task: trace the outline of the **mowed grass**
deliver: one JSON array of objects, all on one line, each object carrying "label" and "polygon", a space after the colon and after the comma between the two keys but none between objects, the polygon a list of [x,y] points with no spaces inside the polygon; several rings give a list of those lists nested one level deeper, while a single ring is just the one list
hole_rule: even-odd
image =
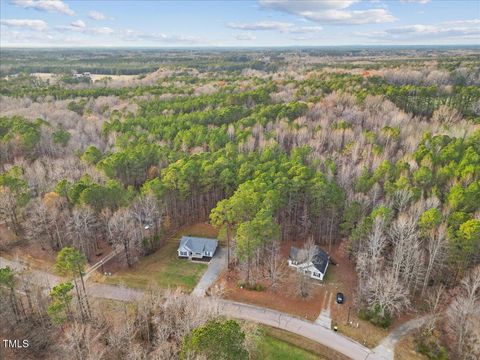
[{"label": "mowed grass", "polygon": [[315,360],[320,358],[316,355],[289,343],[268,335],[266,335],[263,340],[260,346],[259,351],[259,359],[278,360],[280,359],[285,360]]},{"label": "mowed grass", "polygon": [[131,268],[127,268],[117,272],[111,276],[105,276],[101,275],[96,277],[97,281],[118,285],[124,285],[128,287],[144,289],[149,287],[172,288],[181,287],[190,292],[196,285],[208,266],[207,264],[199,263],[195,263],[185,259],[179,259],[177,255],[177,250],[181,236],[186,235],[215,238],[217,234],[216,230],[207,224],[198,224],[180,229],[177,233],[167,240],[166,244],[159,249],[155,253],[140,259],[140,261]]},{"label": "mowed grass", "polygon": [[349,359],[333,350],[318,343],[296,334],[291,333],[283,330],[267,326],[260,326],[264,334],[262,341],[259,345],[257,359],[278,360],[311,360],[315,359],[334,360],[344,360]]}]

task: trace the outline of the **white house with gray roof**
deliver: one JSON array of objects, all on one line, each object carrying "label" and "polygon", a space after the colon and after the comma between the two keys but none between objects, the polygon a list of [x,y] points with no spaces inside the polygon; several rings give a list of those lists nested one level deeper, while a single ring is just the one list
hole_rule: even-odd
[{"label": "white house with gray roof", "polygon": [[311,255],[308,255],[304,249],[300,249],[295,247],[291,247],[288,261],[288,265],[297,269],[297,271],[301,272],[309,276],[314,279],[323,280],[326,273],[327,268],[330,261],[330,256],[316,245],[315,246]]},{"label": "white house with gray roof", "polygon": [[180,241],[180,244],[177,251],[178,252],[178,256],[184,258],[197,259],[212,258],[215,252],[218,245],[218,240],[214,239],[203,238],[199,237],[183,236]]}]

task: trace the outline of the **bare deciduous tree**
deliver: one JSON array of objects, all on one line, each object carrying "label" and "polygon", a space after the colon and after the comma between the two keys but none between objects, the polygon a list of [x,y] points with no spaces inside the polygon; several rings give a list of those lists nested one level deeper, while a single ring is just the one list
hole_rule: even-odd
[{"label": "bare deciduous tree", "polygon": [[461,114],[457,110],[446,105],[442,105],[436,110],[435,110],[432,116],[432,120],[436,122],[438,122],[442,124],[454,124],[459,122],[462,118]]},{"label": "bare deciduous tree", "polygon": [[311,295],[312,289],[312,282],[309,276],[305,274],[302,272],[297,272],[296,275],[296,291],[299,296],[303,298],[307,298]]},{"label": "bare deciduous tree", "polygon": [[425,324],[424,327],[425,332],[428,334],[432,333],[434,330],[440,314],[440,305],[445,293],[445,288],[443,285],[439,285],[434,291],[430,293],[427,299],[427,304],[430,315]]},{"label": "bare deciduous tree", "polygon": [[8,187],[0,186],[0,220],[4,220],[10,223],[14,231],[17,236],[20,230],[19,213],[19,199]]},{"label": "bare deciduous tree", "polygon": [[409,289],[413,294],[423,278],[424,269],[423,257],[423,253],[416,229],[416,222],[414,218],[408,214],[401,214],[392,225],[390,229],[390,235],[394,249],[393,248],[392,268],[396,281],[402,281],[405,286]]},{"label": "bare deciduous tree", "polygon": [[80,250],[89,258],[94,255],[98,246],[96,240],[96,231],[98,224],[94,211],[89,206],[82,206],[73,209],[71,218],[69,219],[68,228],[68,235],[71,242],[74,247]]},{"label": "bare deciduous tree", "polygon": [[172,350],[177,350],[185,335],[189,333],[194,329],[200,326],[217,315],[216,305],[214,301],[199,301],[199,299],[185,294],[178,289],[175,291],[169,291],[165,292],[162,302],[157,304],[153,310],[154,315],[153,320],[156,332],[156,344],[168,342],[174,343],[176,348]]},{"label": "bare deciduous tree", "polygon": [[365,285],[366,301],[368,308],[374,305],[378,305],[380,310],[380,316],[384,318],[387,314],[393,316],[394,316],[400,313],[410,306],[409,294],[408,289],[402,286],[391,270],[387,272],[384,272],[368,279]]},{"label": "bare deciduous tree", "polygon": [[480,321],[480,268],[479,266],[468,274],[461,282],[461,292],[452,302],[447,311],[447,323],[450,335],[455,341],[455,353],[458,359],[477,359],[480,355],[480,334],[478,330],[478,325]]},{"label": "bare deciduous tree", "polygon": [[130,208],[131,213],[141,234],[141,237],[149,239],[150,248],[149,251],[154,251],[153,237],[159,235],[161,224],[161,218],[162,212],[157,199],[154,195],[145,195],[147,196],[142,196],[135,200]]},{"label": "bare deciduous tree", "polygon": [[266,267],[267,275],[270,281],[270,284],[273,290],[275,290],[286,276],[287,270],[285,262],[280,252],[280,245],[279,241],[275,240],[268,243],[265,248],[265,263]]},{"label": "bare deciduous tree", "polygon": [[383,229],[383,220],[379,217],[377,217],[374,222],[372,231],[366,242],[363,244],[357,257],[357,271],[361,280],[371,276],[374,276],[380,272],[384,261],[383,253],[387,244]]},{"label": "bare deciduous tree", "polygon": [[436,269],[439,269],[446,254],[446,237],[447,233],[446,224],[441,224],[438,228],[428,234],[426,246],[428,254],[428,258],[422,290],[422,295],[424,294],[429,281],[430,281],[432,273],[434,273]]},{"label": "bare deciduous tree", "polygon": [[115,212],[109,220],[108,225],[110,234],[113,244],[122,246],[123,248],[127,263],[130,268],[134,264],[132,252],[136,249],[138,250],[138,239],[136,236],[138,229],[136,229],[136,224],[132,220],[132,215],[128,208],[121,208]]}]

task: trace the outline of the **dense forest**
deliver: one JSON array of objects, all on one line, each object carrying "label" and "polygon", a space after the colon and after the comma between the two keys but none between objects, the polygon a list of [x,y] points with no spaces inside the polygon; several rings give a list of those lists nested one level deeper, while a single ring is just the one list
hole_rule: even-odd
[{"label": "dense forest", "polygon": [[[102,241],[120,250],[127,268],[162,247],[171,232],[183,225],[206,221],[217,227],[228,245],[228,266],[239,273],[245,286],[254,288],[265,276],[272,287],[282,280],[277,265],[282,242],[292,241],[300,246],[311,241],[327,249],[345,240],[358,277],[355,304],[356,312],[376,325],[386,327],[409,310],[427,309],[434,315],[419,335],[419,348],[432,359],[473,359],[479,356],[480,220],[480,61],[475,50],[394,51],[368,49],[324,51],[308,50],[232,51],[129,50],[95,51],[65,50],[61,55],[41,50],[25,54],[18,50],[2,51],[0,93],[0,216],[17,236],[14,243],[0,242],[6,248],[27,241],[59,254],[73,250],[82,268],[95,257]],[[198,338],[227,332],[237,342],[250,332],[233,322],[219,320],[212,314],[187,323],[175,316],[190,306],[188,298],[178,292],[167,295],[153,294],[117,333],[110,334],[103,351],[110,351],[140,323],[137,348],[139,360],[146,350],[153,356],[167,350],[173,355],[187,358],[186,351],[201,352]],[[49,299],[40,296],[28,309],[20,309],[14,293],[13,274],[5,270],[0,280],[9,289],[1,299],[2,313],[9,324],[34,324],[39,328],[64,326],[66,319],[76,319],[68,334],[63,352],[74,350],[82,360],[89,345],[74,340],[107,326],[108,319],[102,319],[90,306],[86,294],[74,293],[67,283],[53,289]],[[74,279],[77,268],[59,257],[57,264]],[[71,71],[95,74],[78,82]],[[237,348],[237,358],[248,358],[247,349]],[[170,321],[172,334],[158,325]],[[47,337],[38,343],[39,348],[47,346]],[[69,309],[73,296],[78,309]],[[141,350],[138,343],[149,342],[149,346]],[[114,353],[117,358],[127,358],[125,353]]]}]

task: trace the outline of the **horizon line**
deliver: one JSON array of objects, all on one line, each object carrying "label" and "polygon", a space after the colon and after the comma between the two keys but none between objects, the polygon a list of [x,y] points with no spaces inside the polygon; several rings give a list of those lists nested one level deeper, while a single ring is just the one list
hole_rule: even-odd
[{"label": "horizon line", "polygon": [[141,46],[129,45],[107,45],[65,46],[2,46],[0,43],[0,49],[101,49],[105,48],[116,49],[194,49],[265,49],[263,48],[272,49],[296,48],[300,49],[305,48],[352,48],[359,47],[363,48],[376,47],[435,47],[439,48],[456,47],[463,48],[467,47],[472,48],[480,48],[480,44],[363,44],[331,45],[262,45],[257,46],[221,45],[199,45],[191,46],[187,45],[181,46],[165,46],[145,45]]}]

